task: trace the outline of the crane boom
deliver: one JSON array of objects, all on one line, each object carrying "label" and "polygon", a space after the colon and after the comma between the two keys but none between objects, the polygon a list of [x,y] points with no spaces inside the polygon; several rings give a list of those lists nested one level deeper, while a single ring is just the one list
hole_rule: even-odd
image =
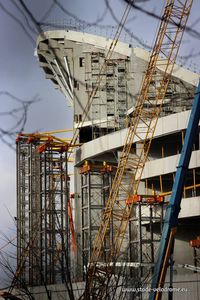
[{"label": "crane boom", "polygon": [[[112,277],[113,273],[114,264],[119,257],[124,238],[132,209],[133,203],[126,201],[132,194],[137,192],[142,173],[147,157],[158,119],[171,76],[189,14],[193,0],[166,0],[166,3],[158,32],[142,84],[141,91],[136,103],[127,133],[122,152],[120,156],[116,173],[104,211],[98,233],[95,240],[86,278],[86,286],[85,291],[81,298],[84,299],[105,299],[109,293],[109,283]],[[105,241],[109,234],[111,223],[114,224],[115,232],[114,240],[109,253],[108,253],[104,264],[99,264],[103,259],[103,249]],[[133,142],[138,142],[141,148],[132,160],[129,156]],[[132,178],[128,187],[123,184],[125,174],[128,165],[132,172]]]},{"label": "crane boom", "polygon": [[180,160],[178,165],[175,179],[170,200],[169,204],[167,208],[164,222],[164,226],[159,248],[157,261],[155,265],[152,283],[150,296],[149,300],[160,300],[162,295],[162,289],[161,289],[164,285],[166,273],[169,261],[169,256],[171,252],[173,242],[177,227],[178,220],[178,216],[180,211],[180,205],[182,197],[182,193],[189,163],[191,155],[193,143],[196,135],[198,131],[198,125],[200,117],[200,81],[194,99],[192,109],[186,132],[185,139],[181,154]]}]

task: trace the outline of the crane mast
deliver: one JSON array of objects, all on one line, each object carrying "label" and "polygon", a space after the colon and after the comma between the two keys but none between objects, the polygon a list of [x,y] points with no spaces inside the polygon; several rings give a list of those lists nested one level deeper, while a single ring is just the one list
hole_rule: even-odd
[{"label": "crane mast", "polygon": [[[119,259],[124,238],[126,234],[130,216],[133,206],[133,202],[127,200],[137,193],[143,170],[154,134],[162,106],[169,83],[180,45],[192,4],[193,0],[166,0],[166,3],[154,45],[142,84],[140,93],[134,108],[133,114],[128,127],[123,149],[120,156],[115,176],[103,214],[99,230],[93,245],[93,249],[86,277],[86,287],[81,299],[107,299],[109,292],[109,284],[113,276],[115,263]],[[114,235],[113,242],[109,251],[105,254],[103,249],[109,235],[111,223],[114,224]],[[131,180],[127,187],[124,183],[124,179],[127,168],[131,169]],[[137,142],[138,147],[134,157],[129,155],[132,150],[132,144]]]}]

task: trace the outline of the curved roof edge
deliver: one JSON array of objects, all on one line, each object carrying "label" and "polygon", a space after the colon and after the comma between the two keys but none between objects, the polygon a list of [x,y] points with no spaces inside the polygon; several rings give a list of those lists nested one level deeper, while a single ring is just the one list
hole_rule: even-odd
[{"label": "curved roof edge", "polygon": [[[109,38],[104,38],[106,37],[91,34],[87,33],[68,30],[55,30],[53,31],[47,31],[40,34],[37,40],[37,46],[42,40],[47,39],[64,39],[76,42],[77,43],[83,43],[90,44],[99,48],[105,49],[109,49],[110,46],[113,40]],[[141,48],[137,47],[132,48],[129,44],[119,41],[118,41],[115,47],[114,51],[122,55],[131,56],[132,50],[137,57],[146,61],[149,61],[150,52]],[[197,86],[200,78],[200,75],[178,65],[175,65],[172,75],[182,80],[195,86]],[[158,69],[165,70],[161,65]]]},{"label": "curved roof edge", "polygon": [[[40,34],[37,40],[37,46],[42,40],[47,39],[64,39],[72,41],[79,43],[84,43],[93,45],[99,48],[106,49],[104,48],[109,49],[110,46],[113,40],[105,37],[86,33],[68,30],[57,30],[53,31],[47,31]],[[115,48],[115,52],[117,52],[123,55],[131,56],[131,47],[129,47],[129,44],[124,43],[120,41],[119,40]]]}]

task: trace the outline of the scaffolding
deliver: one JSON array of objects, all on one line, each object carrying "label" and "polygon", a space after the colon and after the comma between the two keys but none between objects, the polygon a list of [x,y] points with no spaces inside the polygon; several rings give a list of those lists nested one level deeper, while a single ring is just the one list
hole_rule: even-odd
[{"label": "scaffolding", "polygon": [[[105,164],[103,165],[92,165],[87,162],[80,168],[81,180],[81,199],[82,221],[82,258],[83,274],[85,274],[87,267],[88,263],[90,259],[93,247],[93,242],[97,232],[99,228],[101,217],[104,210],[106,200],[109,194],[110,188],[112,184],[113,174],[113,168],[109,165]],[[104,245],[104,251],[101,260],[105,262],[107,260],[108,252],[113,239],[113,226],[112,221],[110,225],[110,230],[107,234]]]},{"label": "scaffolding", "polygon": [[18,285],[23,282],[30,286],[60,283],[65,281],[66,271],[69,267],[69,237],[67,212],[69,193],[69,179],[67,167],[67,153],[68,147],[66,143],[56,140],[52,137],[43,135],[28,135],[22,134],[17,139],[17,269],[16,276]]},{"label": "scaffolding", "polygon": [[128,104],[127,100],[128,96],[127,87],[128,62],[128,59],[111,59],[106,62],[106,83],[107,105],[107,117],[111,119],[108,123],[108,127],[113,128],[117,130],[121,129],[125,127],[125,116],[128,108]]},{"label": "scaffolding", "polygon": [[[133,201],[133,209],[132,214],[129,221],[129,259],[133,266],[128,273],[130,276],[127,281],[127,285],[131,287],[144,287],[144,282],[147,287],[150,282],[152,275],[156,256],[162,232],[163,222],[164,206],[164,199],[162,196],[152,195],[151,196],[145,195],[133,195],[126,201],[131,204]],[[146,299],[145,293],[138,293],[138,299]]]},{"label": "scaffolding", "polygon": [[[128,72],[130,63],[129,59],[125,58],[115,58],[106,60],[104,52],[100,51],[101,52],[96,52],[86,53],[87,61],[87,65],[85,74],[86,88],[87,93],[89,98],[93,89],[97,89],[91,105],[90,113],[90,117],[92,124],[92,139],[94,139],[113,131],[121,129],[125,127],[125,117],[128,107],[128,91],[127,82],[129,72]],[[101,75],[101,82],[97,81],[102,65],[105,65],[105,71]]]}]

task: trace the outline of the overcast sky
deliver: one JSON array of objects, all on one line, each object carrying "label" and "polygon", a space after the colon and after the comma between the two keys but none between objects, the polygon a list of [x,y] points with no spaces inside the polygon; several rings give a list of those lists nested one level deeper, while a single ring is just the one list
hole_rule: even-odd
[{"label": "overcast sky", "polygon": [[[32,105],[28,113],[28,117],[25,128],[25,132],[44,131],[68,128],[72,128],[72,111],[62,93],[55,90],[53,85],[50,81],[45,79],[44,72],[39,67],[36,56],[34,56],[37,34],[34,30],[30,30],[29,25],[35,29],[29,18],[28,22],[20,11],[21,8],[19,0],[0,0],[0,37],[1,41],[0,52],[0,98],[1,104],[0,113],[7,111],[18,105],[15,101],[10,98],[5,92],[24,100],[30,100],[35,97],[41,100]],[[61,8],[56,5],[52,6],[53,0],[25,0],[25,3],[33,15],[38,21],[42,20],[47,23],[52,22],[55,24],[69,24],[80,27],[81,21],[93,22],[100,19],[99,25],[110,25],[115,26],[116,22],[106,8],[105,0],[58,0],[68,12],[64,12]],[[8,228],[14,229],[8,210],[12,216],[16,216],[16,199],[15,152],[1,141],[0,166],[1,175],[0,186],[0,231],[8,233]],[[158,20],[132,9],[127,26],[134,35],[138,37],[142,44],[152,45],[158,24]],[[186,62],[187,66],[192,68],[199,72],[200,66],[200,56],[198,54],[200,47],[199,38],[194,38],[186,32],[180,52],[182,56],[193,53],[193,57]],[[194,0],[194,3],[188,25],[200,33],[199,10],[200,12],[200,0]],[[157,0],[150,0],[142,3],[138,0],[138,5],[140,5],[148,11],[160,15],[165,1]],[[113,10],[114,15],[119,19],[122,14],[126,4],[121,0],[109,0],[109,3]],[[7,129],[11,128],[16,120],[12,118],[4,117],[0,115],[0,128]],[[110,36],[112,29],[102,29],[103,26],[93,27],[89,30],[94,33]],[[138,41],[134,39],[124,32],[121,39],[136,46],[141,46]],[[11,229],[8,234],[11,236],[15,234]],[[0,241],[0,246],[5,242]],[[18,8],[14,5],[17,4]]]}]

